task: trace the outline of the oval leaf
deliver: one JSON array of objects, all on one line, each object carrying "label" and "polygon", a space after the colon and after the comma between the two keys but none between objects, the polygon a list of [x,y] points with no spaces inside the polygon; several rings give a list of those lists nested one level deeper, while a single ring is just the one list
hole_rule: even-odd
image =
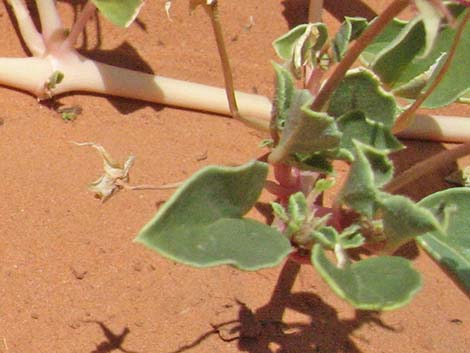
[{"label": "oval leaf", "polygon": [[164,256],[179,262],[197,267],[206,267],[224,264],[229,264],[245,270],[255,270],[276,265],[292,250],[289,241],[276,230],[257,221],[240,218],[249,211],[257,200],[264,185],[267,173],[267,164],[259,162],[252,162],[239,167],[223,167],[209,166],[198,172],[189,179],[184,184],[159,211],[156,215],[141,231],[136,240]]},{"label": "oval leaf", "polygon": [[327,259],[321,246],[316,244],[312,253],[312,262],[323,278],[339,296],[347,301],[355,307],[359,309],[368,310],[392,310],[406,305],[418,291],[421,287],[421,276],[410,265],[410,261],[401,257],[385,256],[377,257],[359,261],[347,266],[343,269],[338,268]]},{"label": "oval leaf", "polygon": [[453,273],[467,293],[470,293],[470,202],[470,188],[454,188],[435,193],[429,196],[420,201],[419,205],[435,211],[441,210],[446,207],[456,208],[454,211],[449,212],[448,217],[445,221],[446,231],[445,235],[441,232],[436,231],[427,233],[417,238],[418,243],[438,262]]}]

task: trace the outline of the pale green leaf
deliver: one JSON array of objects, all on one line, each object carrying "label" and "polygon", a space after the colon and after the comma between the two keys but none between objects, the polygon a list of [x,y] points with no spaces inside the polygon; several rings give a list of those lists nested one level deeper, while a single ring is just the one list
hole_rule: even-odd
[{"label": "pale green leaf", "polygon": [[141,230],[136,240],[164,256],[176,261],[197,267],[204,267],[227,264],[246,270],[255,270],[276,265],[292,251],[289,241],[275,229],[256,221],[242,218],[254,204],[258,198],[264,185],[268,167],[263,163],[255,161],[239,167],[221,167],[213,166],[207,167],[191,176],[157,213],[153,219]]},{"label": "pale green leaf", "polygon": [[334,228],[330,226],[325,226],[327,227],[322,227],[317,230],[312,231],[312,237],[314,240],[322,245],[322,247],[332,250],[337,242],[338,240],[338,234],[335,228]]},{"label": "pale green leaf", "polygon": [[421,279],[419,274],[412,268],[409,260],[400,257],[384,256],[366,259],[347,265],[342,269],[338,268],[327,259],[323,250],[319,244],[316,244],[312,252],[312,263],[319,272],[323,279],[327,282],[337,295],[344,299],[358,309],[367,310],[390,310],[399,308],[410,302],[414,295],[418,292],[421,287]]},{"label": "pale green leaf", "polygon": [[334,59],[338,62],[342,60],[350,42],[358,38],[363,31],[367,26],[368,22],[365,18],[357,17],[350,17],[346,16],[344,21],[332,42],[332,46]]},{"label": "pale green leaf", "polygon": [[[368,62],[372,62],[372,69],[383,81],[392,86],[397,94],[402,94],[406,97],[412,98],[417,95],[411,91],[412,85],[418,85],[413,88],[420,91],[422,87],[429,82],[429,74],[436,65],[444,53],[448,53],[452,44],[456,31],[455,27],[447,26],[440,31],[430,52],[425,58],[421,55],[425,46],[426,34],[422,20],[416,19],[408,23],[403,29],[403,23],[396,21],[386,28],[386,36],[378,39],[366,49],[362,56]],[[468,78],[468,69],[470,62],[470,23],[467,23],[450,67],[443,80],[431,95],[424,103],[422,107],[436,108],[453,102],[470,91],[470,84]],[[454,3],[448,3],[447,6],[450,12],[455,16],[458,22],[463,16],[465,7]],[[393,37],[397,37],[388,46],[384,45]],[[418,80],[425,78],[424,83]]]},{"label": "pale green leaf", "polygon": [[366,118],[363,112],[359,111],[353,111],[344,115],[337,119],[337,124],[340,131],[342,132],[341,147],[346,149],[353,153],[355,149],[354,147],[353,140],[359,141],[376,149],[388,152],[396,151],[402,149],[403,145],[399,141],[391,132],[390,128],[386,127],[380,123]]},{"label": "pale green leaf", "polygon": [[363,112],[366,118],[380,123],[387,127],[391,127],[395,120],[398,109],[397,104],[393,96],[382,89],[379,80],[370,70],[363,69],[350,70],[333,94],[331,98],[328,110],[329,114],[335,117],[339,117],[352,111],[359,111]]},{"label": "pale green leaf", "polygon": [[441,22],[444,17],[444,15],[431,1],[427,0],[414,0],[414,3],[421,15],[421,18],[423,22],[425,31],[425,45],[423,54],[420,55],[423,57],[425,57],[430,53],[433,48],[435,42],[439,32]]},{"label": "pale green leaf", "polygon": [[397,19],[393,19],[384,29],[383,31],[379,33],[372,43],[362,52],[360,58],[362,62],[368,66],[374,61],[378,53],[382,52],[385,48],[389,46],[391,43],[403,29],[407,25],[407,21]]},{"label": "pale green leaf", "polygon": [[274,117],[271,128],[275,129],[279,131],[283,129],[286,120],[287,120],[292,99],[295,89],[293,78],[289,72],[281,66],[275,63],[272,63],[275,71],[276,79],[276,86],[275,97],[273,103],[274,111],[273,113]]},{"label": "pale green leaf", "polygon": [[308,49],[316,51],[321,49],[327,38],[327,31],[326,26],[322,23],[313,23],[309,24],[302,24],[297,26],[285,34],[273,41],[273,46],[277,55],[284,60],[291,60],[299,40],[303,39],[300,46],[306,46]]},{"label": "pale green leaf", "polygon": [[135,19],[144,3],[144,0],[92,0],[92,1],[102,14],[109,20],[116,25],[123,27],[128,27]]},{"label": "pale green leaf", "polygon": [[285,34],[273,41],[272,45],[277,55],[281,58],[285,60],[290,60],[293,54],[294,49],[296,42],[305,32],[307,28],[308,24],[302,24],[295,27]]},{"label": "pale green leaf", "polygon": [[370,219],[374,216],[378,206],[377,201],[379,196],[379,192],[378,188],[387,183],[391,178],[393,174],[393,166],[385,153],[363,144],[357,141],[353,141],[356,150],[355,154],[356,158],[352,164],[346,181],[340,193],[340,199],[347,205]]},{"label": "pale green leaf", "polygon": [[381,81],[389,85],[395,84],[399,79],[402,73],[418,54],[425,44],[425,36],[424,25],[418,18],[406,24],[408,25],[400,32],[398,32],[396,38],[386,47],[380,52],[377,55],[371,65],[373,72],[379,76]]},{"label": "pale green leaf", "polygon": [[[457,47],[450,67],[437,87],[425,101],[422,106],[428,108],[436,108],[450,104],[466,93],[470,91],[470,76],[469,72],[470,62],[470,21],[467,21],[460,41]],[[448,29],[452,32],[452,40],[455,33],[455,29]],[[447,44],[451,45],[451,41]]]},{"label": "pale green leaf", "polygon": [[406,197],[399,195],[394,195],[382,194],[379,205],[383,219],[383,230],[386,237],[386,243],[383,251],[386,253],[392,253],[402,245],[413,239],[417,236],[430,231],[442,232],[442,228],[432,213],[424,207],[418,205]]},{"label": "pale green leaf", "polygon": [[441,210],[447,207],[454,208],[454,211],[449,213],[445,223],[445,233],[434,231],[422,235],[417,238],[418,243],[438,262],[455,276],[467,293],[470,293],[470,193],[470,189],[466,188],[454,188],[435,193],[425,198],[419,202],[419,205],[427,208],[435,213],[441,213]]},{"label": "pale green leaf", "polygon": [[293,95],[289,109],[287,114],[288,118],[286,122],[278,145],[273,150],[269,157],[270,163],[280,163],[285,162],[291,158],[294,154],[310,154],[339,147],[341,135],[337,128],[333,118],[324,113],[313,112],[310,108],[313,98],[308,90],[296,90]]},{"label": "pale green leaf", "polygon": [[321,244],[324,248],[333,249],[337,243],[344,249],[349,249],[356,248],[364,244],[365,239],[359,232],[359,227],[355,226],[351,226],[345,229],[340,233],[333,227],[329,226],[324,226],[314,231],[312,235],[315,240]]}]

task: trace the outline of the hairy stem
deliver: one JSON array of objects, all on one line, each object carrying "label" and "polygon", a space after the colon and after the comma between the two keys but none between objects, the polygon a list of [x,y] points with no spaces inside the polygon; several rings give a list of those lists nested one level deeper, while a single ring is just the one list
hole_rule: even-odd
[{"label": "hairy stem", "polygon": [[348,50],[342,61],[338,64],[328,80],[327,80],[314,101],[312,106],[312,110],[317,111],[323,111],[331,95],[339,85],[346,73],[358,58],[363,51],[372,41],[385,27],[388,23],[408,6],[410,0],[394,0],[385,10],[361,35]]},{"label": "hairy stem", "polygon": [[436,155],[416,164],[411,168],[394,178],[385,188],[386,191],[392,193],[397,191],[406,185],[418,179],[424,175],[429,173],[433,170],[442,166],[443,165],[454,162],[457,159],[470,154],[470,141],[455,148],[441,152]]},{"label": "hairy stem", "polygon": [[450,67],[461,39],[465,26],[470,17],[470,11],[468,8],[464,17],[458,27],[451,47],[443,65],[436,76],[434,80],[427,90],[418,97],[409,108],[408,108],[398,117],[392,130],[392,132],[397,133],[408,127],[413,122],[414,115],[417,110],[431,94],[444,78]]}]

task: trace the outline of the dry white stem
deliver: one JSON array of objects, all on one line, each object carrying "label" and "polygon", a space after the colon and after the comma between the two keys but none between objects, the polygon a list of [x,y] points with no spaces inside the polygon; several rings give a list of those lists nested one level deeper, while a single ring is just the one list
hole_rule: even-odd
[{"label": "dry white stem", "polygon": [[78,146],[88,146],[96,149],[99,153],[103,161],[103,175],[93,182],[88,185],[89,190],[93,192],[97,198],[104,202],[110,198],[114,194],[121,189],[132,190],[164,190],[177,188],[184,182],[179,182],[161,185],[149,185],[145,184],[141,185],[129,185],[129,175],[130,169],[133,165],[135,160],[135,156],[129,156],[123,164],[116,161],[106,150],[102,145],[91,142],[85,142],[81,143],[77,142],[71,142]]},{"label": "dry white stem", "polygon": [[[230,116],[230,109],[224,89],[191,82],[163,77],[117,67],[94,61],[84,57],[68,45],[65,38],[60,38],[63,31],[53,0],[37,0],[41,15],[41,21],[54,45],[45,47],[41,34],[35,29],[23,0],[9,0],[20,25],[20,29],[25,41],[35,57],[31,58],[0,58],[0,84],[29,92],[40,98],[47,98],[54,95],[74,91],[84,91],[129,98]],[[440,141],[459,142],[470,140],[466,132],[470,130],[470,120],[465,118],[434,116],[418,116],[411,127],[400,133],[400,137],[427,139]],[[249,123],[260,129],[268,130],[273,105],[268,98],[259,95],[235,92],[240,115]],[[64,80],[49,92],[45,92],[45,85],[53,73],[58,71],[64,75]],[[58,37],[51,39],[50,34],[59,31]],[[83,14],[84,22],[89,15]],[[86,12],[93,10],[91,4]],[[71,36],[70,43],[75,41]],[[318,4],[313,0],[311,4]]]},{"label": "dry white stem", "polygon": [[350,260],[344,249],[341,244],[335,244],[334,248],[334,252],[337,259],[337,267],[340,269],[344,269],[350,262]]},{"label": "dry white stem", "polygon": [[39,57],[45,54],[46,50],[45,44],[42,35],[38,31],[33,22],[29,12],[23,0],[8,0],[8,3],[12,6],[14,14],[17,20],[18,26],[20,30],[21,35],[26,45],[31,52],[33,56]]},{"label": "dry white stem", "polygon": [[470,142],[470,118],[468,117],[447,116],[437,115],[417,115],[412,124],[406,129],[398,134],[399,137],[404,138],[409,138],[445,142]]},{"label": "dry white stem", "polygon": [[184,182],[179,182],[160,185],[152,185],[148,184],[136,185],[130,185],[121,181],[118,181],[118,184],[124,188],[128,190],[163,190],[174,189],[180,187],[183,183]]},{"label": "dry white stem", "polygon": [[[54,95],[77,90],[119,96],[186,108],[211,112],[226,115],[231,115],[224,89],[180,80],[156,76],[149,74],[117,67],[97,62],[84,57],[72,50],[66,53],[61,53],[60,57],[49,55],[43,59],[23,58],[0,58],[0,84],[10,86],[27,91],[41,98],[46,96],[40,89],[55,70],[64,73],[64,80],[52,91]],[[237,92],[236,97],[240,105],[240,111],[243,116],[264,119],[267,123],[270,118],[272,105],[267,97],[247,93]]]},{"label": "dry white stem", "polygon": [[62,22],[59,15],[55,4],[55,0],[36,0],[36,4],[41,22],[42,32],[43,37],[48,45],[48,42],[55,41],[57,37],[64,33]]},{"label": "dry white stem", "polygon": [[103,203],[124,185],[122,184],[127,184],[129,179],[129,172],[135,160],[135,156],[129,156],[123,164],[120,163],[114,160],[110,154],[101,145],[91,142],[77,143],[79,142],[72,142],[79,146],[89,146],[95,148],[101,156],[103,160],[103,166],[104,174],[97,180],[89,184],[90,191],[94,192],[97,198],[101,199]]}]

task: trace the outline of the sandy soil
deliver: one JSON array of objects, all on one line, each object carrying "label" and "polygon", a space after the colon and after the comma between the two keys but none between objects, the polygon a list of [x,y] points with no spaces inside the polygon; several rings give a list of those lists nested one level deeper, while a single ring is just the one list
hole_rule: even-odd
[{"label": "sandy soil", "polygon": [[[263,153],[258,146],[261,135],[227,118],[128,100],[79,93],[58,98],[60,104],[81,106],[84,112],[73,122],[66,123],[47,104],[41,105],[30,95],[3,87],[0,91],[1,213],[0,240],[0,353],[105,353],[113,350],[138,353],[175,352],[261,353],[276,352],[302,353],[311,352],[338,353],[446,352],[465,353],[470,345],[470,301],[429,257],[412,245],[405,248],[405,254],[416,259],[415,267],[423,273],[424,288],[413,302],[403,309],[385,313],[358,312],[336,297],[310,266],[299,268],[292,264],[254,273],[244,273],[228,267],[198,270],[170,262],[131,240],[155,212],[159,204],[168,198],[172,191],[121,192],[102,205],[85,187],[101,174],[101,162],[95,150],[71,145],[69,141],[92,141],[102,144],[117,158],[123,159],[132,153],[138,157],[131,173],[134,184],[179,182],[207,164],[240,164]],[[102,19],[89,25],[82,52],[105,62],[177,78],[221,86],[222,77],[209,22],[201,10],[188,17],[186,1],[175,1],[171,22],[165,17],[162,1],[148,1],[136,24],[125,30],[114,27]],[[270,62],[274,57],[270,42],[290,27],[306,20],[306,0],[234,1],[219,1],[238,89],[270,96],[273,90],[273,75]],[[6,6],[0,7],[1,56],[25,56],[24,47],[19,41]],[[396,157],[398,171],[442,149],[442,145],[426,142],[408,142],[409,149]],[[452,167],[445,166],[405,192],[416,199],[446,186],[441,179]],[[349,14],[371,16],[382,9],[384,1],[351,1]],[[331,23],[349,11],[342,1],[326,1],[326,19]],[[59,7],[67,25],[72,21],[76,9],[67,1],[59,1]],[[469,115],[469,109],[457,106],[452,112]]]}]

